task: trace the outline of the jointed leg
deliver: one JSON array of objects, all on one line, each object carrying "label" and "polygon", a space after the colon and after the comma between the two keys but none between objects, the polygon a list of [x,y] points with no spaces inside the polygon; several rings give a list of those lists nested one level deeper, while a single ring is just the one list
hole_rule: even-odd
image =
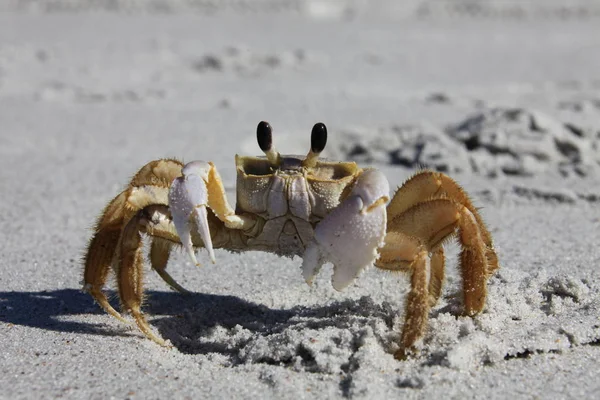
[{"label": "jointed leg", "polygon": [[141,222],[141,213],[138,213],[135,217],[131,219],[124,229],[121,244],[121,261],[118,265],[117,281],[122,307],[126,311],[132,315],[141,331],[150,339],[159,344],[165,346],[166,342],[154,334],[145,318],[141,312],[141,307],[143,300],[143,264],[142,243],[140,231],[144,228]]},{"label": "jointed leg", "polygon": [[493,245],[492,238],[476,208],[473,206],[472,202],[467,194],[456,182],[446,175],[442,173],[431,171],[423,171],[416,174],[402,185],[393,197],[388,206],[388,222],[415,205],[426,200],[445,198],[450,199],[464,206],[472,213],[480,232],[481,237],[486,246],[486,253],[488,272],[490,276],[499,268],[498,260]]},{"label": "jointed leg", "polygon": [[489,276],[488,259],[486,255],[486,247],[481,237],[479,227],[473,214],[466,210],[463,210],[459,224],[459,239],[462,246],[462,250],[460,256],[460,262],[461,274],[463,281],[464,305],[464,310],[465,314],[472,316],[482,311],[484,307],[487,290],[487,281]]},{"label": "jointed leg", "polygon": [[430,308],[428,284],[429,282],[429,271],[430,267],[428,254],[426,250],[421,250],[417,255],[410,268],[411,272],[411,287],[406,304],[406,318],[403,329],[401,340],[402,347],[395,353],[395,358],[400,359],[404,359],[413,344],[422,336],[427,324],[428,316]]},{"label": "jointed leg", "polygon": [[[116,272],[120,298],[123,309],[131,313],[140,329],[151,339],[160,344],[165,342],[154,334],[141,312],[143,297],[143,280],[142,233],[147,233],[153,237],[150,258],[153,268],[174,290],[186,291],[165,271],[172,245],[182,243],[193,257],[193,247],[204,246],[212,256],[212,232],[216,233],[215,247],[220,247],[232,240],[228,229],[249,229],[256,223],[255,219],[236,215],[234,210],[228,205],[223,185],[212,163],[194,162],[184,166],[180,161],[163,159],[150,162],[140,169],[127,188],[117,196],[107,205],[99,219],[85,258],[84,287],[108,313],[125,322],[121,315],[111,306],[102,291],[110,269]],[[206,207],[212,208],[213,212],[207,214]],[[177,233],[178,221],[181,229]]]},{"label": "jointed leg", "polygon": [[430,265],[431,271],[429,283],[430,306],[434,306],[437,302],[441,295],[444,281],[445,271],[445,258],[444,251],[443,247],[439,246],[430,256]]},{"label": "jointed leg", "polygon": [[84,282],[84,290],[90,293],[97,303],[108,313],[123,322],[127,322],[110,304],[106,296],[102,291],[108,275],[115,251],[119,242],[120,230],[105,229],[96,232],[90,242],[85,259]]},{"label": "jointed leg", "polygon": [[[186,292],[165,270],[170,250],[178,241],[174,224],[169,215],[168,210],[165,206],[151,206],[138,212],[128,223],[124,229],[121,239],[120,256],[120,261],[117,265],[117,282],[123,310],[130,312],[138,326],[147,337],[159,344],[165,345],[164,341],[153,333],[150,326],[141,312],[141,308],[143,301],[143,273],[142,234],[145,233],[152,237],[150,257],[153,266],[165,281],[177,290]],[[217,248],[222,243],[221,239],[225,236],[217,227],[225,228],[223,224],[215,217],[210,217],[214,235],[219,238]],[[199,247],[203,245],[201,238],[194,236],[194,246]]]},{"label": "jointed leg", "polygon": [[431,303],[431,295],[430,291],[431,283],[430,274],[432,274],[429,254],[425,246],[416,238],[407,236],[398,232],[390,232],[386,237],[386,242],[381,251],[380,257],[375,265],[379,268],[394,271],[402,271],[411,273],[411,288],[405,306],[405,319],[400,344],[400,348],[394,356],[398,359],[404,359],[415,342],[422,336],[426,326]]},{"label": "jointed leg", "polygon": [[486,255],[487,247],[482,238],[477,220],[468,208],[450,199],[442,198],[418,203],[400,214],[388,222],[388,232],[376,266],[381,269],[410,271],[411,275],[411,290],[406,305],[406,318],[401,341],[401,350],[395,355],[402,358],[418,338],[423,334],[428,316],[429,308],[439,298],[444,277],[444,254],[442,245],[448,238],[457,234],[462,248],[461,259],[461,273],[463,278],[465,313],[472,316],[484,309],[488,272],[488,259]]},{"label": "jointed leg", "polygon": [[128,212],[126,206],[128,194],[128,189],[115,197],[104,209],[97,222],[94,230],[94,234],[88,246],[84,261],[84,275],[83,280],[84,286],[83,290],[91,294],[95,301],[108,313],[123,322],[127,321],[111,306],[102,290],[106,281],[117,250],[120,237],[122,224],[126,213]]},{"label": "jointed leg", "polygon": [[150,253],[150,259],[152,267],[171,288],[181,293],[190,293],[190,292],[177,283],[166,270],[167,265],[173,244],[172,242],[156,237],[154,237],[151,244]]},{"label": "jointed leg", "polygon": [[[92,239],[90,240],[84,262],[84,290],[90,293],[105,311],[122,321],[126,322],[118,312],[111,306],[102,290],[105,283],[112,264],[117,256],[120,238],[124,225],[135,215],[137,211],[152,203],[161,203],[166,204],[168,186],[170,181],[181,174],[182,164],[175,160],[156,160],[145,165],[133,178],[128,188],[115,197],[104,209],[97,222]],[[145,190],[146,185],[150,185],[153,189]]]},{"label": "jointed leg", "polygon": [[487,247],[483,240],[480,228],[473,214],[464,206],[448,199],[437,199],[421,203],[411,208],[388,223],[388,230],[401,232],[414,237],[420,238],[425,242],[428,249],[435,249],[442,245],[447,238],[457,232],[462,249],[461,258],[461,271],[463,280],[465,312],[469,315],[474,315],[483,309],[486,293],[487,279],[489,275],[487,251]]}]

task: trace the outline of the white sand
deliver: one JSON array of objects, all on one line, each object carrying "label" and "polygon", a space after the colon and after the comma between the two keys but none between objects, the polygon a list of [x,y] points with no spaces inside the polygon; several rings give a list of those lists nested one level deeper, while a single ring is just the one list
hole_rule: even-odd
[{"label": "white sand", "polygon": [[[600,2],[516,2],[486,1],[475,11],[449,6],[446,2],[412,1],[400,6],[382,0],[369,9],[361,2],[290,1],[226,2],[217,7],[208,2],[156,1],[150,7],[139,1],[105,2],[112,7],[83,7],[84,1],[9,1],[0,6],[0,244],[0,398],[8,398],[390,398],[592,398],[600,396],[598,369],[600,358],[600,68]],[[153,158],[211,159],[218,165],[232,203],[235,196],[234,154],[258,154],[254,130],[262,118],[274,125],[277,148],[286,153],[306,153],[312,124],[323,120],[330,130],[327,157],[355,160],[381,168],[396,187],[420,164],[446,169],[471,192],[491,229],[501,261],[501,270],[491,279],[486,311],[475,318],[456,317],[460,312],[460,283],[454,258],[450,258],[444,296],[432,312],[429,327],[417,357],[400,363],[390,355],[398,338],[408,284],[405,276],[369,270],[343,293],[334,292],[329,282],[332,269],[325,268],[311,289],[302,280],[299,261],[260,253],[232,254],[217,250],[217,264],[195,269],[182,254],[172,258],[169,269],[176,279],[195,294],[186,297],[173,292],[149,269],[146,278],[149,298],[145,308],[155,329],[173,344],[173,349],[161,348],[104,313],[80,288],[82,255],[95,217],[138,168]],[[209,260],[200,250],[201,263]]]}]

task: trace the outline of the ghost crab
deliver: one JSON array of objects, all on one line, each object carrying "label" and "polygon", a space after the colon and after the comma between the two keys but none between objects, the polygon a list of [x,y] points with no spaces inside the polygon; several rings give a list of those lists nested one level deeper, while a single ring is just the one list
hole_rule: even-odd
[{"label": "ghost crab", "polygon": [[441,295],[445,260],[443,242],[456,235],[461,245],[460,270],[463,281],[464,314],[472,316],[482,311],[485,302],[487,280],[498,267],[498,261],[489,232],[464,190],[448,176],[434,171],[421,171],[404,183],[390,200],[388,180],[377,169],[361,169],[353,162],[333,162],[318,159],[328,137],[325,125],[319,122],[313,127],[310,151],[306,157],[280,155],[273,146],[271,126],[262,121],[257,128],[258,142],[266,157],[236,157],[237,175],[237,204],[235,210],[229,205],[222,182],[214,165],[210,162],[196,161],[185,164],[171,158],[152,161],[140,169],[128,186],[107,205],[97,223],[85,257],[84,287],[105,311],[122,321],[127,322],[109,303],[102,290],[111,267],[115,272],[122,309],[131,314],[140,330],[149,338],[164,346],[164,341],[153,333],[141,310],[143,299],[143,270],[142,233],[151,238],[149,259],[153,268],[175,291],[186,292],[165,270],[173,246],[181,245],[197,266],[194,248],[204,247],[215,263],[214,247],[237,252],[257,250],[302,257],[302,274],[309,285],[324,263],[331,262],[334,267],[332,283],[335,290],[342,290],[352,282],[364,268],[373,265],[383,270],[409,272],[411,287],[405,307],[405,320],[396,357],[402,360],[425,331],[429,311]]}]

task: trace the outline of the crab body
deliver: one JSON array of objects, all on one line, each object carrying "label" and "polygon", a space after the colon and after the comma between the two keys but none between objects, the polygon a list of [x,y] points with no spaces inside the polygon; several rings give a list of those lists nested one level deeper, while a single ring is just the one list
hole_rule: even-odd
[{"label": "crab body", "polygon": [[390,200],[388,180],[376,169],[361,169],[355,163],[320,160],[319,155],[325,146],[327,130],[320,122],[313,127],[311,149],[306,157],[281,155],[273,148],[271,126],[263,121],[257,127],[257,139],[265,157],[236,157],[237,180],[235,209],[229,205],[221,178],[211,162],[195,161],[185,164],[175,160],[163,159],[150,162],[135,175],[128,187],[109,203],[99,218],[85,257],[84,287],[107,312],[120,320],[126,321],[109,303],[102,290],[111,269],[115,272],[122,309],[132,315],[141,331],[149,338],[165,346],[164,341],[153,332],[141,311],[143,295],[143,236],[151,237],[150,258],[153,269],[175,290],[186,292],[165,270],[173,246],[182,246],[196,266],[196,248],[205,248],[214,264],[216,247],[238,252],[253,250],[272,252],[284,256],[302,256],[302,275],[309,285],[326,262],[333,263],[332,285],[337,290],[345,289],[367,267],[410,273],[411,287],[405,307],[405,321],[396,357],[404,358],[424,332],[430,307],[435,304],[441,293],[445,262],[443,244],[448,237],[457,237],[462,247],[460,263],[465,314],[476,315],[485,305],[487,280],[498,267],[498,261],[489,232],[465,192],[445,174],[423,170],[401,186]]},{"label": "crab body", "polygon": [[236,158],[237,174],[236,197],[236,215],[255,215],[261,231],[255,236],[247,239],[242,250],[262,250],[286,256],[302,256],[308,244],[313,239],[315,226],[338,206],[343,193],[351,188],[361,171],[355,163],[320,162],[313,168],[302,167],[303,156],[283,156],[279,168],[275,171],[265,157],[237,157]]}]

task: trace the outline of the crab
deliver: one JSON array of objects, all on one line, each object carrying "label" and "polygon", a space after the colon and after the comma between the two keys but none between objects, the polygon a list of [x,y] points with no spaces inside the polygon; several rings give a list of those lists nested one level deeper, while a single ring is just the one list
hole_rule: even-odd
[{"label": "crab", "polygon": [[173,247],[182,246],[194,264],[199,265],[194,249],[205,248],[214,264],[216,247],[236,252],[255,250],[302,258],[302,275],[309,286],[325,262],[333,263],[332,286],[339,291],[347,287],[366,268],[373,265],[382,270],[407,272],[410,276],[410,289],[405,305],[405,317],[395,357],[402,360],[415,351],[415,344],[424,334],[430,309],[438,300],[442,291],[445,265],[444,244],[449,238],[457,237],[462,249],[459,262],[462,279],[464,315],[473,316],[482,311],[485,304],[488,278],[498,269],[498,260],[489,231],[465,191],[453,180],[443,173],[423,170],[408,179],[390,199],[388,181],[381,171],[373,168],[360,168],[355,162],[331,161],[318,158],[327,142],[327,126],[318,122],[312,129],[310,150],[306,156],[281,155],[274,147],[271,125],[263,121],[257,126],[257,141],[265,156],[236,156],[237,180],[237,202],[234,210],[228,202],[222,181],[213,162],[195,161],[185,164],[175,159],[161,159],[149,162],[137,172],[127,187],[108,204],[98,219],[84,259],[84,288],[105,311],[123,322],[128,322],[109,303],[103,289],[111,268],[115,273],[122,310],[132,316],[140,330],[150,339],[161,345],[168,344],[153,332],[141,309],[144,297],[143,282],[143,236],[150,237],[149,259],[152,267],[170,287],[179,292],[187,292],[166,272],[167,262]]}]

